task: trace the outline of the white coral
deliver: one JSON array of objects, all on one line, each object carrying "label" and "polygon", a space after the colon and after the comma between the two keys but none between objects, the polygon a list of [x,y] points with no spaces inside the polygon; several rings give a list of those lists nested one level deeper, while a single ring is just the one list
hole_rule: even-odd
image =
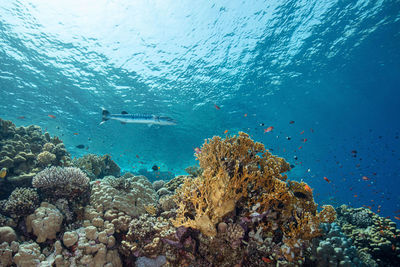
[{"label": "white coral", "polygon": [[37,242],[40,243],[44,242],[48,239],[56,239],[56,233],[60,231],[60,228],[63,220],[63,216],[56,207],[46,202],[42,202],[41,206],[35,210],[35,212],[27,217],[26,223],[28,232],[33,232],[37,237]]}]

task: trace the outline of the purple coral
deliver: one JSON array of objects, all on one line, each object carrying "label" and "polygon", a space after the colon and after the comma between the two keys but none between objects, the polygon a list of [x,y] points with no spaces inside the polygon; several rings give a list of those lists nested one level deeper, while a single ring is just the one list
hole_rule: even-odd
[{"label": "purple coral", "polygon": [[52,195],[58,197],[70,197],[77,196],[87,191],[89,187],[89,178],[79,168],[73,167],[51,167],[45,169],[37,174],[33,179],[32,182],[33,187],[40,189],[44,192]]}]

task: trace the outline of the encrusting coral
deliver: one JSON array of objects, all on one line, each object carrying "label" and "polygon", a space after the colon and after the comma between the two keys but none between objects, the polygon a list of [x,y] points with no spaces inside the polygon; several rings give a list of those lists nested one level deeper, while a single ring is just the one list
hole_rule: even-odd
[{"label": "encrusting coral", "polygon": [[[273,232],[279,229],[280,237],[284,244],[281,251],[288,261],[293,261],[301,257],[301,248],[306,242],[321,234],[318,225],[322,222],[332,222],[335,218],[335,210],[330,206],[326,206],[321,213],[317,213],[317,209],[310,192],[301,189],[305,185],[295,182],[286,183],[286,176],[281,174],[290,169],[289,164],[284,159],[272,155],[261,143],[255,142],[245,133],[239,131],[239,136],[228,137],[224,140],[217,136],[205,142],[200,153],[196,154],[200,167],[204,170],[202,175],[193,179],[185,179],[181,188],[176,191],[175,200],[178,206],[177,215],[173,222],[176,227],[183,226],[200,230],[206,236],[215,237],[217,233],[216,225],[232,212],[242,211],[242,215],[252,216],[260,221],[259,225],[263,228],[265,233]],[[265,218],[272,218],[275,220],[265,220]]]}]

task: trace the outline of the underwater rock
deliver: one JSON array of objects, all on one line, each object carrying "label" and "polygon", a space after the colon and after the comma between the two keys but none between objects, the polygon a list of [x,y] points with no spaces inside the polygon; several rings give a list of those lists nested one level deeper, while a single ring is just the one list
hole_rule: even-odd
[{"label": "underwater rock", "polygon": [[136,266],[139,267],[159,267],[163,266],[166,262],[166,257],[162,255],[160,255],[155,258],[139,257],[136,262]]},{"label": "underwater rock", "polygon": [[73,162],[74,166],[79,168],[86,173],[91,180],[100,179],[106,176],[113,176],[117,177],[120,176],[120,167],[112,160],[110,155],[107,154],[103,156],[98,156],[94,154],[87,154],[80,158],[74,159]]}]

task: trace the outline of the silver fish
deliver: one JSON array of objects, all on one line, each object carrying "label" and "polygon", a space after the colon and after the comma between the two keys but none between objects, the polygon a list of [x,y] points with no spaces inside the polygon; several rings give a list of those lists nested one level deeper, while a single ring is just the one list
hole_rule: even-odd
[{"label": "silver fish", "polygon": [[160,116],[149,114],[128,114],[128,112],[124,111],[121,112],[121,114],[110,114],[110,112],[104,109],[103,108],[102,115],[102,120],[100,124],[100,125],[104,123],[108,120],[116,120],[121,122],[122,124],[131,123],[145,124],[152,125],[176,125],[177,123],[175,120],[169,117],[164,116]]}]

